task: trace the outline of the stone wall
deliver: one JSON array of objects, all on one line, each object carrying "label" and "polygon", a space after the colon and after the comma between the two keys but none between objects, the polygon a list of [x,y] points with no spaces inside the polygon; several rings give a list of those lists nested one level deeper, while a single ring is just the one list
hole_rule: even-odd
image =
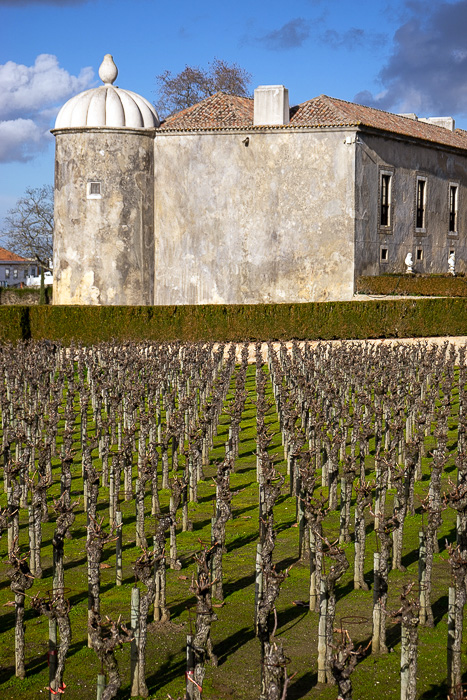
[{"label": "stone wall", "polygon": [[[17,290],[6,288],[0,288],[0,305],[39,305],[40,293],[40,289],[27,289]],[[52,290],[46,288],[46,300],[48,304],[48,299],[52,297]]]},{"label": "stone wall", "polygon": [[[463,273],[467,272],[467,158],[456,152],[452,152],[438,144],[431,146],[423,145],[394,137],[385,137],[359,132],[356,147],[356,275],[376,275],[388,272],[406,272],[404,261],[408,252],[412,253],[415,272],[440,274],[449,272],[447,262],[449,251],[454,249],[456,253],[456,271]],[[392,225],[388,231],[378,226],[380,171],[385,168],[393,172],[392,185]],[[416,232],[415,221],[417,176],[426,177],[426,232]],[[449,183],[458,183],[458,236],[449,235]],[[386,248],[388,252],[388,262],[380,262],[380,247]],[[422,260],[416,260],[417,249],[422,250]]]},{"label": "stone wall", "polygon": [[[153,203],[154,193],[153,142],[154,134],[153,130],[95,129],[76,129],[56,130],[55,214],[54,255],[54,304],[95,304],[147,305],[153,303],[154,265],[154,246]],[[100,183],[101,197],[89,197],[88,184],[93,181]]]},{"label": "stone wall", "polygon": [[320,132],[315,131],[272,129],[268,131],[195,133],[157,133],[155,141],[155,304],[250,303],[270,303],[344,300],[352,298],[354,281],[354,150],[345,144],[345,132],[338,129]]}]

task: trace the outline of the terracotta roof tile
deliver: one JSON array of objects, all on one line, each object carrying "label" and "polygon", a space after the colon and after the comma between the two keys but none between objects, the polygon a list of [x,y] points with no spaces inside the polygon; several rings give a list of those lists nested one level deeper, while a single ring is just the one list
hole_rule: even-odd
[{"label": "terracotta roof tile", "polygon": [[253,129],[275,128],[280,129],[297,128],[368,127],[400,135],[419,139],[456,148],[467,149],[467,132],[460,129],[450,130],[446,128],[369,107],[322,95],[291,108],[289,125],[275,127],[253,126],[253,99],[229,95],[219,92],[195,105],[173,115],[165,120],[157,130],[162,131],[199,131],[221,129]]},{"label": "terracotta roof tile", "polygon": [[412,137],[459,148],[467,149],[467,132],[460,129],[450,130],[446,128],[414,119],[371,108],[322,95],[292,108],[290,126],[326,127],[331,126],[365,126],[405,136]]},{"label": "terracotta roof tile", "polygon": [[159,130],[192,130],[218,128],[241,128],[253,126],[253,100],[249,98],[228,95],[222,92],[218,92],[205,100],[167,118],[161,125]]},{"label": "terracotta roof tile", "polygon": [[0,247],[0,262],[10,261],[15,262],[28,262],[26,259],[4,248]]}]

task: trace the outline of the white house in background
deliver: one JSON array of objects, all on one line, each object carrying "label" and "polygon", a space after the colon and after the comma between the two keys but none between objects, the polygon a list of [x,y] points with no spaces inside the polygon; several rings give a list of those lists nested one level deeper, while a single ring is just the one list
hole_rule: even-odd
[{"label": "white house in background", "polygon": [[29,276],[36,275],[38,271],[38,267],[36,262],[24,258],[0,246],[0,287],[20,287],[25,285]]}]

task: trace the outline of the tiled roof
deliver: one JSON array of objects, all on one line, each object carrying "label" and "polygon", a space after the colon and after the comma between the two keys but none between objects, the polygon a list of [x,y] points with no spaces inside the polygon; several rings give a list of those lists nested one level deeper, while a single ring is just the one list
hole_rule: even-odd
[{"label": "tiled roof", "polygon": [[253,100],[249,98],[234,96],[219,92],[190,107],[167,118],[161,125],[159,130],[193,130],[219,128],[248,128],[253,125]]},{"label": "tiled roof", "polygon": [[321,95],[291,109],[290,126],[326,127],[333,126],[365,126],[405,136],[412,137],[459,148],[467,149],[467,132],[460,129],[450,130],[446,128],[376,109]]},{"label": "tiled roof", "polygon": [[6,262],[4,261],[13,262],[28,262],[26,259],[10,251],[0,247],[0,262]]},{"label": "tiled roof", "polygon": [[253,126],[253,99],[229,95],[219,92],[195,105],[173,115],[165,120],[157,130],[162,131],[199,131],[217,129],[258,129],[271,128],[284,129],[293,128],[366,127],[462,149],[467,149],[467,131],[456,129],[452,131],[446,128],[369,107],[322,95],[314,98],[290,109],[290,121],[288,125],[276,127]]}]

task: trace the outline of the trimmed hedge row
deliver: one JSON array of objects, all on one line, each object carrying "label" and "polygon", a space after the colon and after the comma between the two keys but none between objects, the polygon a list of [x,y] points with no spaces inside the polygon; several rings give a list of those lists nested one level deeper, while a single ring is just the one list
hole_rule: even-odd
[{"label": "trimmed hedge row", "polygon": [[199,341],[207,340],[222,341],[308,339],[394,338],[451,335],[467,335],[467,299],[442,298],[438,299],[410,299],[267,305],[137,306],[16,306],[0,307],[0,341],[35,340],[46,339],[67,344],[73,341],[89,344],[110,340]]},{"label": "trimmed hedge row", "polygon": [[421,275],[400,274],[400,275],[363,276],[356,279],[356,293],[380,295],[408,295],[462,297],[467,297],[467,277],[457,277],[442,275]]}]

